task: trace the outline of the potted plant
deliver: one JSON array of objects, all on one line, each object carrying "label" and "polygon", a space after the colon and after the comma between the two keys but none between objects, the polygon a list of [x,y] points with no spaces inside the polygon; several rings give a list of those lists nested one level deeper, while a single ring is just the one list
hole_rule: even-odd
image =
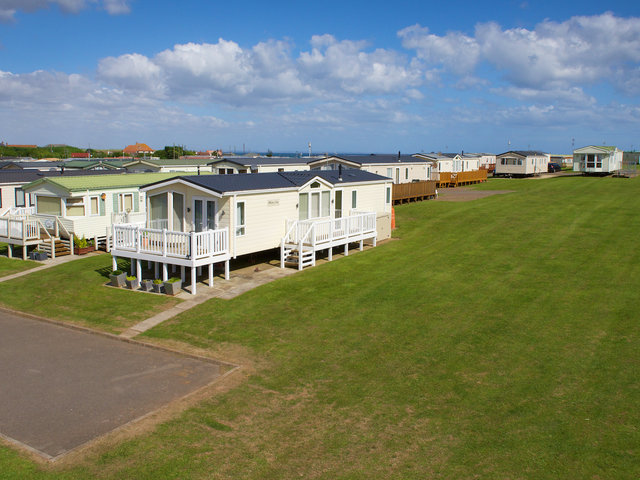
[{"label": "potted plant", "polygon": [[82,238],[74,237],[74,253],[77,255],[82,255],[94,250],[96,249],[93,244],[93,240],[87,240],[83,234]]},{"label": "potted plant", "polygon": [[139,281],[137,276],[126,276],[126,283],[127,287],[133,290],[137,289],[139,286]]},{"label": "potted plant", "polygon": [[48,256],[46,252],[38,249],[32,251],[29,255],[31,260],[42,261],[47,260]]},{"label": "potted plant", "polygon": [[153,282],[153,291],[156,293],[161,293],[163,282],[161,279],[154,279]]},{"label": "potted plant", "polygon": [[171,295],[177,295],[181,290],[182,282],[181,278],[177,277],[172,277],[163,283],[166,294]]},{"label": "potted plant", "polygon": [[119,270],[115,270],[109,275],[110,281],[112,286],[119,287],[124,287],[126,283],[126,275],[123,271]]},{"label": "potted plant", "polygon": [[143,290],[148,292],[152,290],[153,286],[153,281],[149,279],[146,279],[142,280],[142,285],[141,285]]}]

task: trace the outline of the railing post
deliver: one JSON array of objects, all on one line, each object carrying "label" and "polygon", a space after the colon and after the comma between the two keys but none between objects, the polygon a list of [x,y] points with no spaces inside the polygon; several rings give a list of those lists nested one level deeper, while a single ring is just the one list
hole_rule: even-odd
[{"label": "railing post", "polygon": [[[162,252],[162,256],[165,257],[167,256],[167,232],[166,228],[163,228],[163,233]],[[162,279],[165,280],[167,279]]]},{"label": "railing post", "polygon": [[190,235],[190,247],[191,251],[188,255],[188,256],[191,260],[195,259],[197,255],[196,232],[191,232]]},{"label": "railing post", "polygon": [[136,252],[140,252],[141,243],[140,230],[139,226],[136,226],[135,228],[136,240]]}]

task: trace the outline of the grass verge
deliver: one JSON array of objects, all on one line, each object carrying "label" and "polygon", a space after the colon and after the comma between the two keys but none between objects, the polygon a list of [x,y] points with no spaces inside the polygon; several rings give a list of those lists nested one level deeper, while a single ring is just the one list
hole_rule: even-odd
[{"label": "grass verge", "polygon": [[[107,287],[104,286],[109,280],[108,276],[111,271],[111,257],[107,255],[96,255],[78,259],[1,283],[2,295],[0,299],[0,306],[49,318],[91,327],[96,327],[112,333],[118,333],[157,312],[175,305],[179,300],[165,296],[148,294]],[[123,262],[121,268],[128,270],[128,262]]]},{"label": "grass verge", "polygon": [[635,243],[639,235],[640,182],[635,180],[572,177],[541,180],[493,180],[478,188],[516,190],[512,193],[469,202],[422,202],[396,207],[399,240],[311,269],[256,289],[231,301],[211,300],[146,333],[148,338],[207,349],[254,366],[242,385],[212,397],[149,433],[92,456],[79,466],[41,470],[8,449],[0,449],[5,478],[19,478],[25,470],[37,478],[473,478],[602,478],[635,479],[640,475],[639,451],[640,347],[637,314],[640,261]]}]

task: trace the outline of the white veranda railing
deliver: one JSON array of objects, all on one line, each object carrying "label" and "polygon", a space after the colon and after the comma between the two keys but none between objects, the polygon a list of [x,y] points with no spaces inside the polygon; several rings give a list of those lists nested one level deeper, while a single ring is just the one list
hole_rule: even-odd
[{"label": "white veranda railing", "polygon": [[181,232],[158,229],[144,228],[133,225],[113,225],[113,240],[112,249],[116,250],[141,252],[153,255],[191,259],[196,259],[229,253],[229,241],[228,228],[198,232]]}]

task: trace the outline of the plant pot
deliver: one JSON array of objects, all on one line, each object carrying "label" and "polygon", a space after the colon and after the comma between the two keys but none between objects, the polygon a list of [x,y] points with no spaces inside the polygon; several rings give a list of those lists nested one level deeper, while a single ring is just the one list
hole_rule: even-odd
[{"label": "plant pot", "polygon": [[163,283],[165,291],[166,294],[169,295],[173,296],[178,294],[181,290],[182,286],[182,282],[183,281],[179,280],[178,281],[172,282],[167,281]]},{"label": "plant pot", "polygon": [[126,282],[127,287],[132,290],[135,290],[139,288],[139,282],[138,278],[136,278],[132,280],[128,279],[125,280]]},{"label": "plant pot", "polygon": [[119,287],[124,287],[126,284],[126,275],[127,274],[124,273],[117,275],[111,275],[109,276],[110,280],[112,286]]},{"label": "plant pot", "polygon": [[47,260],[48,256],[46,252],[35,251],[31,251],[29,255],[31,260],[42,261],[43,261]]},{"label": "plant pot", "polygon": [[143,280],[141,285],[143,290],[149,292],[152,290],[153,286],[153,281],[151,280]]},{"label": "plant pot", "polygon": [[152,287],[154,292],[157,293],[162,293],[163,284],[161,283],[152,283]]},{"label": "plant pot", "polygon": [[74,246],[74,254],[77,255],[83,255],[96,250],[94,246],[89,246],[80,248],[76,246]]}]

